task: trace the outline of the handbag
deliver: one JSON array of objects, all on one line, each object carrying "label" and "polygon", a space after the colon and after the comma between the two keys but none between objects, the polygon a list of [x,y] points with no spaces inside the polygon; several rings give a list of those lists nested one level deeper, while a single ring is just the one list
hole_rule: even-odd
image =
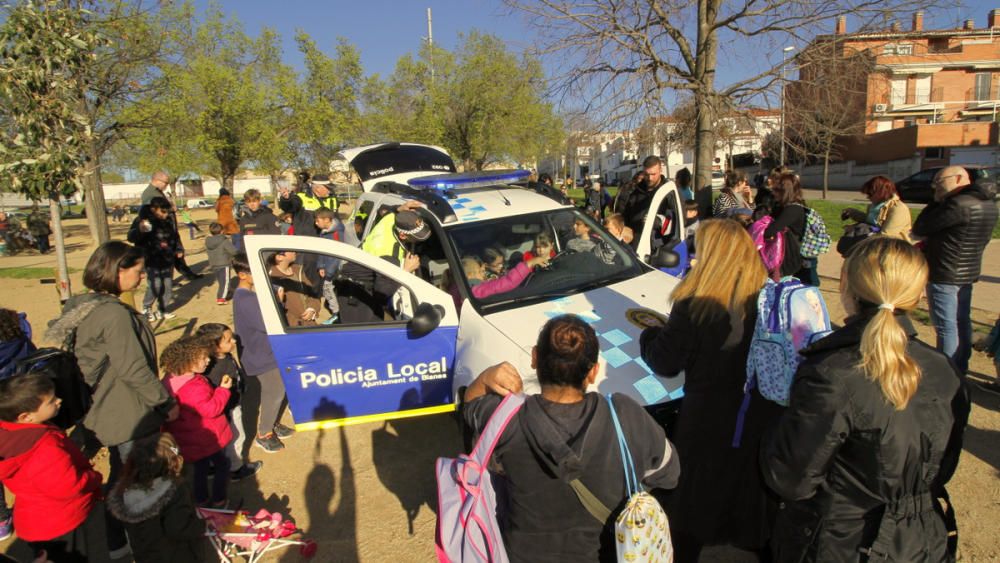
[{"label": "handbag", "polygon": [[[673,563],[673,548],[667,515],[657,500],[642,489],[628,445],[612,401],[612,397],[609,393],[606,397],[616,432],[625,476],[627,500],[626,504],[615,520],[613,526],[617,559],[621,563],[647,562],[652,563]],[[604,526],[612,512],[576,478],[570,484],[580,501],[590,514]]]}]

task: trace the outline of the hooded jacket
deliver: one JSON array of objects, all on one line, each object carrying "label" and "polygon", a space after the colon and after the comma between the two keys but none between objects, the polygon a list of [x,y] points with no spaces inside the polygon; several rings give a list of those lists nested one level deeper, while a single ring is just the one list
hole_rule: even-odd
[{"label": "hooded jacket", "polygon": [[100,496],[101,475],[93,469],[79,448],[54,426],[43,424],[23,424],[0,421],[0,480],[16,497],[14,508],[14,525],[21,540],[32,542],[54,539],[76,528],[83,523]]},{"label": "hooded jacket", "polygon": [[223,234],[230,235],[239,233],[240,229],[234,214],[235,201],[229,193],[221,194],[216,202],[215,207],[217,214],[217,221],[223,228]]},{"label": "hooded jacket", "polygon": [[23,334],[22,338],[0,342],[0,379],[4,379],[13,373],[18,360],[27,356],[37,349],[31,340],[31,327],[27,320],[25,313],[18,313],[18,323]]},{"label": "hooded jacket", "polygon": [[895,317],[909,336],[905,352],[923,370],[917,390],[904,410],[897,410],[884,397],[879,385],[857,367],[861,361],[860,343],[864,329],[874,313],[873,305],[841,328],[800,352],[806,357],[796,373],[787,410],[770,440],[765,443],[760,465],[766,482],[783,500],[772,537],[776,561],[858,561],[859,550],[873,546],[884,512],[894,525],[885,539],[888,543],[887,561],[918,563],[952,560],[947,553],[947,533],[943,519],[936,510],[936,498],[953,474],[961,451],[961,438],[969,412],[969,399],[962,377],[944,355],[916,339],[916,332],[903,313]]},{"label": "hooded jacket", "polygon": [[931,283],[955,284],[961,285],[975,283],[980,277],[983,251],[991,238],[993,229],[998,219],[998,209],[989,192],[981,186],[974,184],[959,190],[957,194],[949,196],[942,201],[928,204],[914,222],[912,230],[914,235],[926,238],[925,252],[929,268],[929,279]]},{"label": "hooded jacket", "polygon": [[62,315],[52,323],[46,334],[46,340],[63,343],[71,330],[76,330],[75,355],[86,382],[94,390],[93,403],[82,423],[95,433],[103,445],[112,446],[157,432],[174,402],[158,379],[155,341],[152,331],[144,317],[112,295],[97,293],[87,293],[70,298],[64,307]]},{"label": "hooded jacket", "polygon": [[237,250],[226,234],[210,235],[205,241],[205,246],[210,266],[214,268],[220,268],[229,267],[232,262],[232,258],[237,254]]},{"label": "hooded jacket", "polygon": [[157,478],[148,489],[135,485],[122,489],[115,489],[110,493],[106,502],[108,509],[114,516],[125,524],[133,554],[136,563],[169,563],[207,561],[205,529],[204,521],[197,517],[190,489],[182,480]]},{"label": "hooded jacket", "polygon": [[195,462],[218,452],[226,446],[234,437],[224,411],[230,397],[230,391],[224,388],[214,387],[202,374],[190,374],[170,375],[164,379],[164,384],[176,399],[180,407],[179,416],[166,424],[166,430],[174,436],[186,461]]},{"label": "hooded jacket", "polygon": [[[626,500],[625,478],[616,435],[607,401],[598,393],[587,393],[582,402],[570,404],[551,403],[537,395],[530,396],[502,435],[491,459],[501,467],[505,497],[498,510],[506,551],[511,562],[615,561],[615,549],[609,526],[599,524],[581,503],[568,483],[577,478],[605,505],[617,512]],[[612,400],[634,459],[636,472],[648,488],[672,488],[677,482],[679,462],[661,427],[633,400],[617,393]],[[466,404],[462,412],[465,420],[477,433],[481,432],[501,400],[498,395],[488,394]]]},{"label": "hooded jacket", "polygon": [[240,232],[245,235],[262,234],[271,234],[278,235],[282,234],[279,220],[268,206],[262,205],[255,211],[247,207],[239,220],[239,224]]},{"label": "hooded jacket", "polygon": [[[159,219],[150,211],[148,207],[144,207],[132,224],[127,235],[127,240],[143,250],[146,268],[172,270],[177,254],[184,251],[176,228],[175,220],[169,216],[165,219]],[[152,229],[148,232],[142,232],[141,225],[143,221],[149,221]]]}]

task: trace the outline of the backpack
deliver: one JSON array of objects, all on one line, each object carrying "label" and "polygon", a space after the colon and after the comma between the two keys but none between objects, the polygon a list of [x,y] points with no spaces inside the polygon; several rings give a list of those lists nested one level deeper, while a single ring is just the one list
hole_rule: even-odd
[{"label": "backpack", "polygon": [[748,355],[743,401],[737,417],[737,426],[733,441],[733,447],[739,447],[745,414],[748,409],[752,390],[756,387],[764,398],[784,406],[788,405],[790,390],[795,373],[802,360],[799,351],[833,331],[825,302],[819,289],[805,284],[793,277],[786,277],[777,282],[768,280],[758,295],[758,315]]},{"label": "backpack", "polygon": [[[624,507],[615,520],[613,532],[618,562],[673,563],[674,556],[668,519],[662,507],[654,497],[643,490],[635,470],[634,462],[612,401],[612,394],[607,394],[606,398],[617,435],[620,454],[623,464],[628,499]],[[612,512],[576,478],[570,484],[580,501],[592,516],[603,525],[608,521]]]},{"label": "backpack", "polygon": [[832,242],[822,218],[817,212],[810,208],[806,207],[806,224],[800,246],[800,252],[801,256],[811,259],[815,258],[829,251]]},{"label": "backpack", "polygon": [[54,382],[56,396],[62,400],[59,412],[49,422],[65,430],[75,425],[84,418],[92,404],[92,388],[88,386],[80,369],[74,352],[76,331],[72,329],[64,342],[62,348],[47,347],[39,349],[16,361],[13,377],[24,375],[30,372],[42,372]]},{"label": "backpack", "polygon": [[438,514],[436,534],[436,550],[438,561],[442,563],[508,563],[497,519],[497,500],[488,466],[492,453],[505,429],[525,401],[525,395],[511,393],[504,398],[488,421],[471,453],[467,455],[462,454],[457,458],[438,458],[436,462],[436,476],[438,488]]},{"label": "backpack", "polygon": [[784,253],[785,245],[783,232],[778,232],[772,240],[766,240],[764,236],[764,232],[773,221],[773,217],[766,215],[753,223],[749,229],[749,233],[761,257],[765,267],[769,273],[774,273],[779,271],[784,259]]}]

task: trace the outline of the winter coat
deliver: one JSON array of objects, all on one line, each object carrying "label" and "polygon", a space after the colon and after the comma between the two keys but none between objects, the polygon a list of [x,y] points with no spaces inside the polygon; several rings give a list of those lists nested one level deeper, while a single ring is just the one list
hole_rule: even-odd
[{"label": "winter coat", "polygon": [[209,236],[205,241],[206,253],[208,257],[209,265],[214,268],[220,268],[229,267],[232,263],[232,259],[238,252],[227,235],[223,234]]},{"label": "winter coat", "polygon": [[325,198],[319,198],[314,195],[310,187],[300,192],[291,194],[286,198],[279,198],[279,207],[283,212],[292,214],[292,222],[295,234],[302,236],[315,236],[320,232],[315,225],[315,216],[314,211],[322,207],[330,209],[336,213],[338,209],[338,202],[332,192]]},{"label": "winter coat", "polygon": [[65,434],[54,426],[43,424],[23,424],[0,421],[0,480],[17,498],[13,509],[14,526],[20,539],[31,542],[54,539],[76,528],[82,524],[99,498],[102,478],[92,467],[77,445],[67,438]]},{"label": "winter coat", "polygon": [[507,292],[517,288],[531,272],[532,268],[525,262],[520,262],[503,276],[494,280],[486,281],[482,281],[472,286],[471,291],[474,297],[481,299],[494,295]]},{"label": "winter coat", "polygon": [[109,495],[106,503],[109,511],[124,524],[129,538],[135,563],[169,563],[209,561],[204,520],[197,517],[191,491],[188,485],[181,479],[157,478],[148,489],[134,485],[123,490],[115,489]]},{"label": "winter coat", "polygon": [[784,239],[785,243],[784,258],[780,270],[780,276],[794,275],[802,269],[803,263],[800,251],[801,242],[805,231],[807,214],[806,207],[800,204],[791,204],[784,207],[775,207],[771,214],[773,220],[764,233],[766,239],[771,239],[784,229]]},{"label": "winter coat", "polygon": [[712,215],[715,217],[731,217],[733,210],[742,209],[753,210],[754,206],[743,198],[742,194],[735,193],[732,189],[726,188],[721,191],[719,196],[712,205]]},{"label": "winter coat", "polygon": [[204,375],[205,377],[213,387],[218,387],[221,383],[223,376],[227,375],[231,377],[233,381],[233,385],[230,390],[230,398],[225,407],[226,414],[231,413],[234,408],[240,404],[239,399],[245,384],[245,375],[242,369],[230,353],[221,358],[215,357],[211,358],[209,366]]},{"label": "winter coat", "polygon": [[239,219],[239,228],[241,233],[245,235],[262,234],[273,234],[278,235],[282,234],[279,220],[268,206],[261,205],[255,212],[246,207],[244,214]]},{"label": "winter coat", "polygon": [[656,374],[669,377],[685,373],[684,397],[672,437],[681,461],[681,475],[677,489],[671,493],[667,506],[673,530],[691,535],[704,544],[731,544],[747,549],[759,549],[765,545],[770,534],[774,506],[760,477],[758,466],[759,444],[764,431],[775,424],[783,409],[754,392],[745,418],[740,448],[732,446],[739,411],[744,397],[747,357],[756,319],[756,309],[746,316],[741,340],[733,347],[723,348],[731,330],[728,314],[709,322],[695,322],[692,318],[689,298],[675,303],[665,327],[645,329],[640,338],[641,357]]},{"label": "winter coat", "polygon": [[223,228],[223,234],[228,235],[236,234],[240,232],[240,228],[235,218],[234,211],[235,202],[231,195],[221,195],[216,202],[215,207],[217,214],[217,221]]},{"label": "winter coat", "polygon": [[[579,479],[605,506],[619,508],[626,497],[625,480],[616,434],[606,399],[598,393],[587,393],[582,402],[567,404],[549,402],[537,395],[529,396],[501,437],[492,458],[502,468],[505,503],[499,517],[505,547],[511,562],[556,562],[615,561],[614,543],[609,526],[603,526],[585,509],[569,484],[574,479]],[[671,488],[676,484],[679,467],[677,454],[666,439],[663,429],[634,400],[615,393],[614,404],[635,463],[635,470],[648,488]],[[502,399],[498,395],[488,394],[463,405],[463,418],[479,434]]]},{"label": "winter coat", "polygon": [[916,339],[912,325],[901,312],[896,317],[909,336],[906,352],[923,370],[917,391],[904,410],[897,410],[883,396],[880,386],[859,369],[861,334],[876,310],[874,305],[839,329],[801,352],[805,357],[795,376],[788,409],[763,451],[761,465],[766,483],[784,499],[775,527],[775,561],[859,561],[859,550],[872,546],[887,505],[896,526],[886,538],[888,545],[887,561],[919,563],[952,560],[946,553],[947,532],[943,520],[935,510],[931,490],[939,491],[953,474],[961,451],[961,438],[969,411],[969,399],[962,377],[944,355]]},{"label": "winter coat", "polygon": [[31,339],[32,330],[25,313],[18,313],[18,322],[23,334],[22,338],[0,342],[0,380],[4,379],[11,375],[14,371],[18,360],[25,357],[35,351],[36,348]]},{"label": "winter coat", "polygon": [[46,334],[46,340],[63,343],[71,330],[76,329],[75,354],[86,382],[94,389],[93,403],[82,423],[95,433],[103,445],[112,446],[156,433],[175,403],[158,379],[156,346],[153,333],[144,317],[115,296],[99,293],[87,293],[70,298],[64,307],[62,315],[52,323]]},{"label": "winter coat", "polygon": [[[214,386],[202,374],[185,374],[183,375],[168,375],[163,383],[176,399],[180,408],[179,416],[175,420],[167,422],[165,429],[175,437],[184,458],[187,462],[196,462],[220,451],[234,439],[225,412],[225,408],[230,398],[230,390]],[[235,383],[236,374],[232,375]]]},{"label": "winter coat", "polygon": [[624,202],[621,206],[625,224],[636,233],[642,232],[645,221],[653,196],[658,189],[667,182],[666,176],[661,176],[660,182],[655,186],[648,186],[644,183],[638,184],[630,190]]},{"label": "winter coat", "polygon": [[[183,248],[176,227],[176,223],[172,218],[160,219],[156,217],[150,212],[140,212],[132,224],[128,232],[127,240],[143,250],[146,269],[172,270],[178,253],[183,253]],[[143,221],[148,221],[151,226],[150,232],[142,232],[141,225]]]},{"label": "winter coat", "polygon": [[913,235],[926,238],[925,251],[929,268],[929,282],[962,285],[976,282],[981,274],[982,254],[992,235],[992,231],[998,220],[998,208],[984,187],[973,185],[960,189],[957,193],[946,198],[942,201],[928,204],[913,224]]}]

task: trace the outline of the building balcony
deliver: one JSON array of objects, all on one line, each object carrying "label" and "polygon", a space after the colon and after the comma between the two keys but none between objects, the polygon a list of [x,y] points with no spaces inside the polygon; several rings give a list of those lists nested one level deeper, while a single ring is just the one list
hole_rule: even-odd
[{"label": "building balcony", "polygon": [[[946,120],[953,121],[955,116],[960,120],[970,119],[974,120],[984,116],[991,116],[994,120],[1000,112],[1000,99],[994,100],[938,101],[930,101],[914,103],[874,104],[871,117],[875,119],[903,119],[915,117],[927,117],[931,124]],[[946,119],[949,115],[953,119]]]}]

